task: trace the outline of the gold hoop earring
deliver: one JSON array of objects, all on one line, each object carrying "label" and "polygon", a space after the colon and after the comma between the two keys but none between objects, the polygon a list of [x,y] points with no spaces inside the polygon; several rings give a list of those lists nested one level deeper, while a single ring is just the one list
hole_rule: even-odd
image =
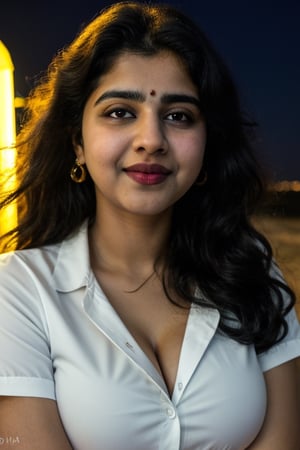
[{"label": "gold hoop earring", "polygon": [[86,170],[84,166],[79,163],[78,159],[76,159],[74,164],[70,172],[70,176],[73,181],[77,183],[81,183],[85,181],[86,177]]},{"label": "gold hoop earring", "polygon": [[195,183],[196,186],[202,186],[206,183],[208,176],[207,177],[207,172],[205,172],[202,174],[201,175],[201,171],[200,174],[199,178]]}]

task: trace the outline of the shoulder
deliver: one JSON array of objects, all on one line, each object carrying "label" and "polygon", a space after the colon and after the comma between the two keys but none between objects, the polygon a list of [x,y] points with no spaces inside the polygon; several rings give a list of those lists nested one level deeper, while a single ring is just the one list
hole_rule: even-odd
[{"label": "shoulder", "polygon": [[74,270],[74,266],[78,265],[77,258],[82,260],[83,254],[87,254],[86,262],[88,258],[87,226],[82,226],[79,230],[61,242],[52,245],[42,246],[37,248],[18,250],[8,253],[0,255],[0,288],[2,283],[10,280],[16,283],[19,281],[22,282],[27,281],[27,284],[31,279],[40,280],[47,278],[55,278],[57,271],[63,268],[69,268],[69,270]]},{"label": "shoulder", "polygon": [[[1,322],[4,327],[5,321],[16,324],[14,325],[20,328],[20,322],[33,323],[42,322],[41,328],[46,327],[46,320],[45,311],[59,299],[59,291],[75,290],[81,280],[86,279],[89,273],[87,235],[86,231],[82,233],[78,232],[71,237],[57,244],[37,248],[20,250],[0,255],[0,310],[2,311]],[[85,251],[86,257],[82,256]]]},{"label": "shoulder", "polygon": [[269,370],[300,356],[300,327],[298,318],[294,308],[287,314],[286,319],[288,327],[288,331],[286,335],[280,342],[276,343],[268,350],[258,355],[259,362],[264,372]]},{"label": "shoulder", "polygon": [[44,301],[53,290],[51,287],[52,283],[52,275],[59,250],[59,245],[54,246],[22,250],[0,255],[0,306],[2,313],[1,324],[5,319],[6,324],[13,323],[20,328],[20,322],[23,323],[26,318],[32,323],[37,323],[37,318],[41,319],[44,315],[43,310]]},{"label": "shoulder", "polygon": [[43,273],[48,274],[54,273],[53,272],[58,255],[61,244],[56,244],[56,245],[37,248],[20,250],[0,255],[0,289],[4,282],[10,280],[16,282],[15,283],[24,281],[24,277],[29,282],[30,277]]},{"label": "shoulder", "polygon": [[[269,271],[270,277],[275,281],[278,291],[280,292],[282,304],[282,313],[287,326],[287,333],[280,341],[273,344],[268,350],[261,353],[258,356],[262,369],[265,372],[300,356],[300,330],[299,319],[293,306],[293,300],[288,289],[286,289],[287,285],[282,272],[277,262],[273,258]],[[278,303],[278,295],[277,297],[272,294],[273,302],[277,308]]]},{"label": "shoulder", "polygon": [[58,292],[62,292],[71,291],[81,286],[86,285],[89,278],[90,272],[88,240],[87,226],[85,224],[71,236],[59,243],[38,248],[20,250],[10,253],[4,254],[0,256],[0,303],[19,304],[37,304],[37,298],[40,304],[44,303],[45,299],[51,299]]}]

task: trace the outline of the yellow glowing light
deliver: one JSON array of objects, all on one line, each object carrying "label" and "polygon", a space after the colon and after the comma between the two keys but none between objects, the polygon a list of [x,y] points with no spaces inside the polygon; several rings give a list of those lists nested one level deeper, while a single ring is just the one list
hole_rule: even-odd
[{"label": "yellow glowing light", "polygon": [[[15,187],[16,179],[15,169],[16,161],[16,151],[15,147],[16,135],[15,100],[14,95],[14,80],[13,76],[14,68],[9,52],[1,40],[0,43],[0,195],[6,194]],[[4,209],[0,215],[0,233],[3,234],[13,228],[17,223],[17,204],[11,204]]]}]

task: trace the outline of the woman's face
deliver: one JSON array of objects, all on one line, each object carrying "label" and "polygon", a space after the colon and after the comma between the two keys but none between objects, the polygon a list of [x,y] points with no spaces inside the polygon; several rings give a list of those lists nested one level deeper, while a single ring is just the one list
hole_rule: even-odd
[{"label": "woman's face", "polygon": [[171,53],[162,52],[153,56],[143,56],[131,53],[125,53],[118,57],[110,71],[100,78],[98,87],[90,96],[84,108],[82,124],[82,144],[76,146],[75,151],[80,163],[85,163],[95,184],[97,208],[103,212],[111,209],[137,215],[155,215],[170,211],[174,203],[185,194],[195,181],[201,169],[206,141],[206,127],[200,110],[197,90],[180,61]]}]

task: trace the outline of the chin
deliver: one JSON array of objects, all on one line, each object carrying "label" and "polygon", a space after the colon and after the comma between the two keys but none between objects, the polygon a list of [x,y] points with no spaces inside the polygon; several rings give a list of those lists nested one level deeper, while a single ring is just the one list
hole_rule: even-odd
[{"label": "chin", "polygon": [[137,216],[147,216],[151,217],[164,215],[164,214],[168,215],[172,207],[171,206],[165,207],[167,206],[163,205],[160,207],[156,204],[157,205],[148,205],[150,206],[143,204],[145,205],[143,205],[139,207],[132,207],[127,209],[127,212]]}]

